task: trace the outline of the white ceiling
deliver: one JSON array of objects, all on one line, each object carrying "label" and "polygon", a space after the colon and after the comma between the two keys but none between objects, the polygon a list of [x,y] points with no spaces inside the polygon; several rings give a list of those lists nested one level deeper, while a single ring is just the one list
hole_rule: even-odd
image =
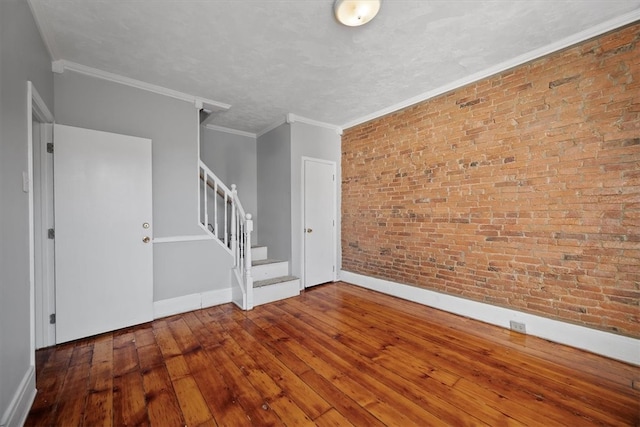
[{"label": "white ceiling", "polygon": [[290,113],[322,122],[345,127],[496,71],[620,25],[640,18],[640,0],[384,0],[378,17],[363,27],[344,27],[337,23],[331,13],[334,0],[29,0],[38,24],[54,60],[64,60],[178,91],[232,105],[229,110],[217,113],[212,124],[257,134]]}]

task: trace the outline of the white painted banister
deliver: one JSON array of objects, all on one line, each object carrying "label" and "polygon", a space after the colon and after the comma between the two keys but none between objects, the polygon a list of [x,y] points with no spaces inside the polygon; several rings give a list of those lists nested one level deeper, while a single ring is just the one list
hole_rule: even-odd
[{"label": "white painted banister", "polygon": [[228,230],[232,215],[233,208],[232,203],[232,191],[200,160],[199,165],[200,186],[199,190],[200,200],[200,218],[199,223],[202,228],[230,252],[233,251]]},{"label": "white painted banister", "polygon": [[219,243],[234,256],[232,295],[234,303],[244,310],[249,310],[253,308],[253,281],[251,273],[251,233],[253,229],[253,221],[251,215],[246,213],[238,197],[236,185],[232,185],[230,190],[202,161],[199,161],[200,189],[200,226]]}]

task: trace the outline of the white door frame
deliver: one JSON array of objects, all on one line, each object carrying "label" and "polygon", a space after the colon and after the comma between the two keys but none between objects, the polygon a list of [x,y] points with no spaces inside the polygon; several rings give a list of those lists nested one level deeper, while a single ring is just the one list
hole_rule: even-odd
[{"label": "white door frame", "polygon": [[332,256],[335,267],[333,274],[333,282],[337,281],[337,214],[336,210],[337,206],[337,162],[328,160],[302,156],[301,161],[301,220],[302,230],[300,230],[301,248],[301,274],[300,281],[302,290],[306,288],[305,277],[305,272],[306,268],[305,261],[305,234],[304,230],[305,222],[305,182],[306,174],[305,161],[312,161],[332,166],[334,179],[333,182],[333,205],[331,206],[332,218],[334,222],[332,241],[332,248],[333,252]]},{"label": "white door frame", "polygon": [[[36,284],[39,288],[43,286],[43,283],[35,284],[35,254],[37,250],[41,255],[46,249],[46,245],[35,246],[34,231],[35,226],[34,207],[35,203],[33,178],[34,174],[33,167],[33,131],[32,124],[34,120],[44,124],[52,124],[54,121],[54,117],[44,101],[37,91],[32,82],[28,80],[27,85],[27,160],[27,172],[24,178],[24,190],[29,193],[28,202],[28,227],[29,267],[30,311],[30,345],[31,347],[30,358],[31,365],[35,366],[35,351],[36,347],[35,334],[35,300]],[[46,318],[47,324],[42,326],[48,329],[48,318]],[[52,284],[52,279],[47,281]],[[47,344],[52,345],[54,341]],[[43,128],[40,133],[42,135]],[[41,221],[41,217],[37,220]]]}]

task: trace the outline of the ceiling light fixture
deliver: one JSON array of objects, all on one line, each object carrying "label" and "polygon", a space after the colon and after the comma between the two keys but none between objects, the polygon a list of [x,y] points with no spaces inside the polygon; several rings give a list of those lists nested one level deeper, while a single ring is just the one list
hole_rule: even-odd
[{"label": "ceiling light fixture", "polygon": [[358,26],[366,24],[376,16],[380,8],[381,0],[336,0],[334,6],[334,12],[337,20],[341,23],[347,26]]}]

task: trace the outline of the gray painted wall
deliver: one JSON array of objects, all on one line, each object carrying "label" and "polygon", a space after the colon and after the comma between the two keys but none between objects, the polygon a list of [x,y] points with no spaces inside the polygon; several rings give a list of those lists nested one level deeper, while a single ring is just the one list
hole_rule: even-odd
[{"label": "gray painted wall", "polygon": [[341,174],[341,136],[334,130],[294,121],[291,125],[291,238],[292,255],[291,264],[291,274],[296,276],[301,277],[303,258],[302,260],[303,229],[302,206],[303,181],[302,176],[302,157],[309,157],[324,160],[332,161],[336,163],[337,200],[335,213],[337,234],[336,244],[337,262],[335,271],[339,271],[341,257],[340,210],[341,196],[340,192]]},{"label": "gray painted wall", "polygon": [[197,191],[198,181],[197,168],[198,112],[193,104],[161,95],[69,71],[54,76],[56,122],[67,125],[152,139],[153,183],[153,224],[155,237],[203,234],[197,224]]},{"label": "gray painted wall", "polygon": [[[51,111],[53,111],[53,79],[51,71],[51,60],[42,41],[27,4],[25,0],[0,0],[0,7],[0,315],[0,423],[5,422],[9,405],[19,389],[20,383],[28,373],[31,365],[30,311],[31,301],[29,281],[28,222],[28,194],[22,191],[22,173],[27,170],[27,130],[30,125],[27,121],[27,81],[31,80]],[[35,382],[26,383],[27,394],[35,391]]]},{"label": "gray painted wall", "polygon": [[257,138],[257,200],[260,214],[256,216],[257,227],[260,231],[260,244],[268,246],[269,258],[274,258],[282,260],[291,260],[291,126],[286,123]]},{"label": "gray painted wall", "polygon": [[[153,225],[155,238],[205,234],[198,225],[198,172],[199,116],[194,104],[161,95],[69,71],[54,76],[56,121],[61,124],[148,138],[152,139],[153,183]],[[230,287],[229,267],[232,257],[214,242],[204,242],[154,243],[154,301],[217,289]],[[203,245],[209,248],[202,252]]]},{"label": "gray painted wall", "polygon": [[[200,157],[205,163],[227,187],[231,188],[232,184],[236,184],[240,200],[246,212],[252,214],[254,218],[258,218],[257,201],[257,143],[256,138],[205,128],[201,128],[201,136]],[[252,238],[253,243],[259,243],[257,222],[255,223]]]}]

